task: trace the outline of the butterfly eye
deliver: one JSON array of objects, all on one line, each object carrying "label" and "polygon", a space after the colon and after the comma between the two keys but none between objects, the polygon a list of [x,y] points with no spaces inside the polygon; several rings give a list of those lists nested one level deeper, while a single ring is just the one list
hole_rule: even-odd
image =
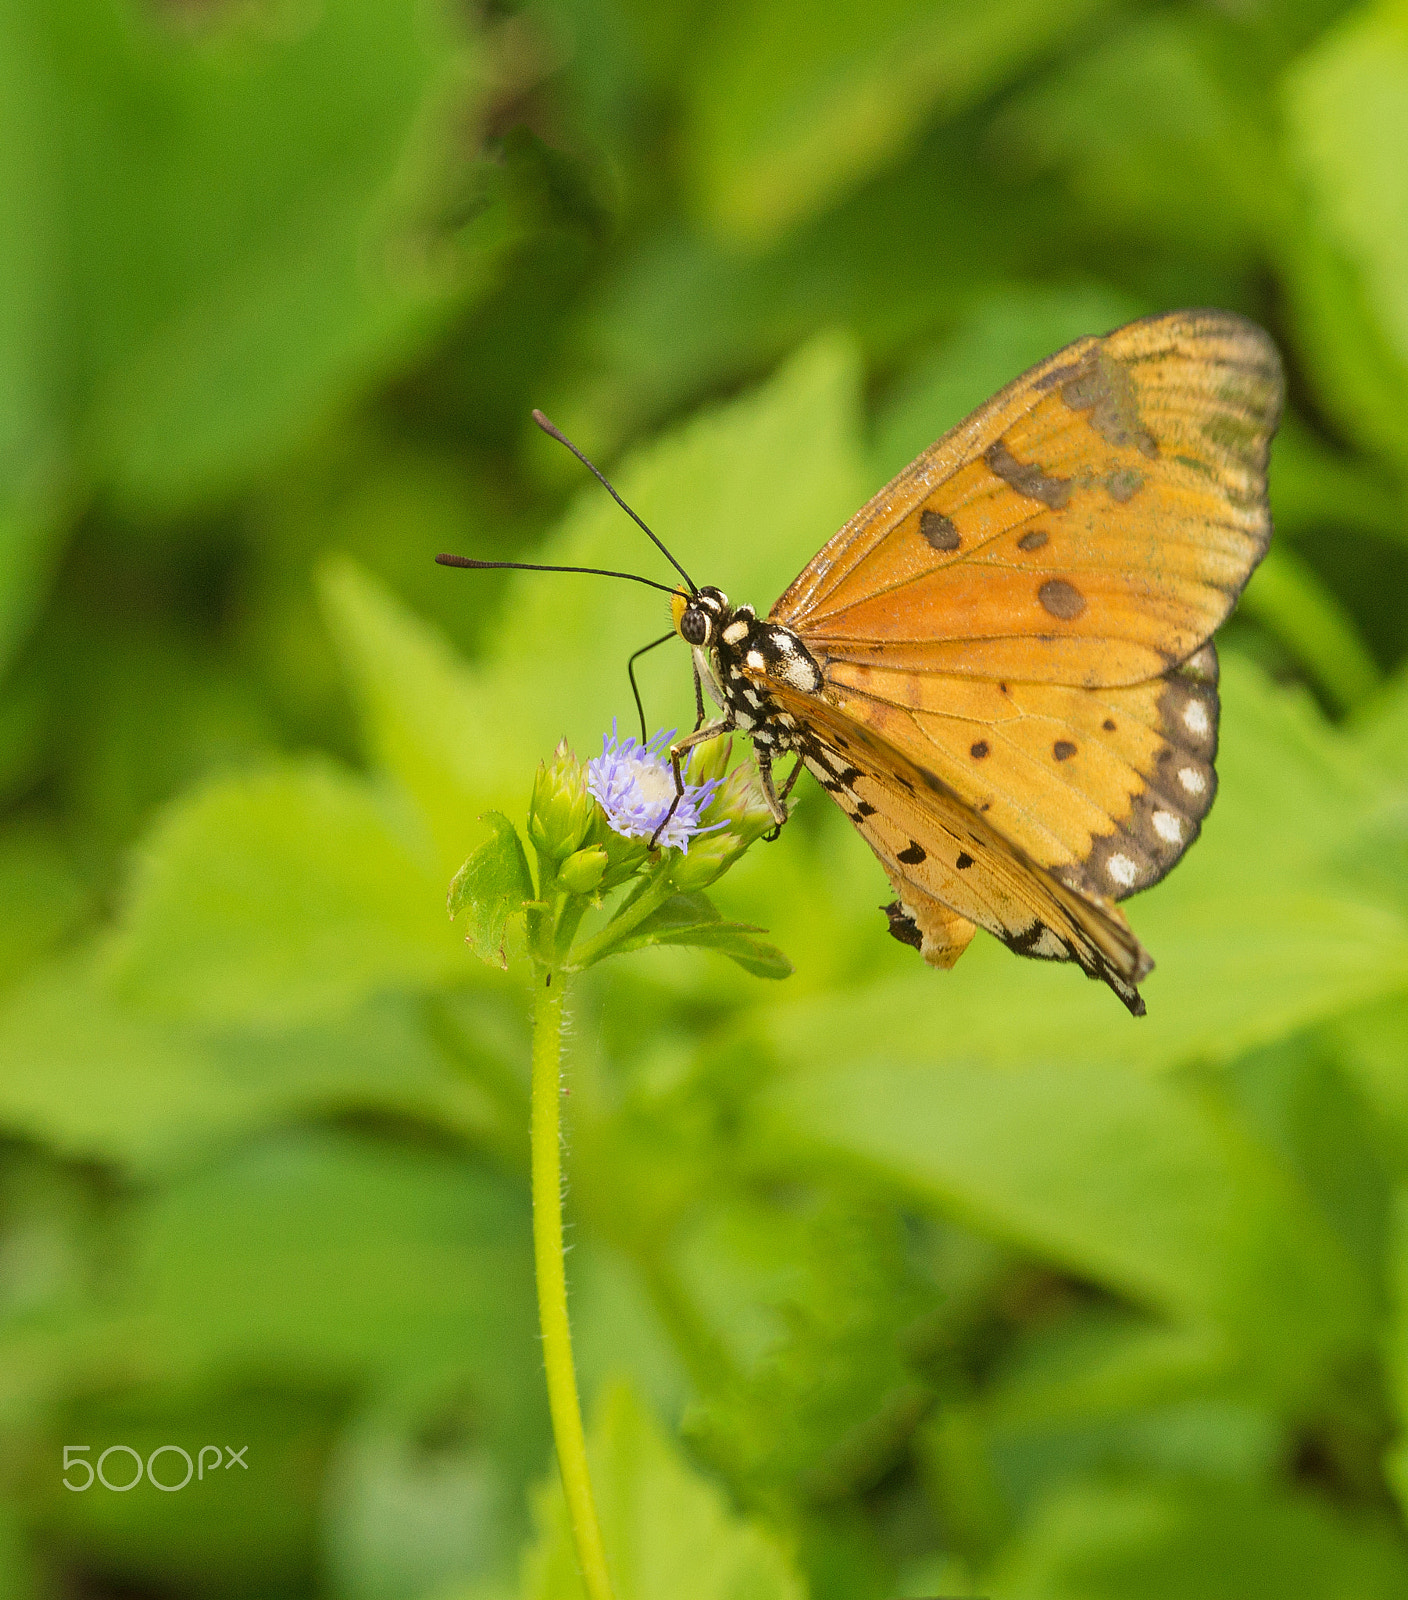
[{"label": "butterfly eye", "polygon": [[704,612],[694,607],[690,607],[685,610],[679,624],[679,631],[683,639],[692,646],[703,646],[709,637],[710,627],[710,620]]}]

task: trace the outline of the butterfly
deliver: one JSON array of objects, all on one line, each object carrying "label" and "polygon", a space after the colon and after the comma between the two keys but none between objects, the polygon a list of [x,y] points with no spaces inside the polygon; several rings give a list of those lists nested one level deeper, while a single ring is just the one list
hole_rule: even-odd
[{"label": "butterfly", "polygon": [[[714,587],[689,585],[672,591],[673,631],[692,649],[698,724],[670,750],[682,793],[681,760],[692,746],[736,728],[751,737],[764,795],[780,827],[791,788],[805,767],[840,806],[880,861],[896,897],[885,909],[891,933],[936,967],[951,968],[981,926],[1023,957],[1074,963],[1112,989],[1135,1016],[1146,1010],[1137,986],[1153,966],[1117,902],[1160,881],[1193,842],[1214,798],[1219,705],[1214,635],[1270,543],[1266,466],[1284,395],[1280,356],[1264,330],[1226,311],[1186,309],[1150,317],[1071,344],[1023,374],[929,448],[870,500],[811,560],[763,619]],[[786,754],[798,758],[780,790],[771,769]],[[721,711],[706,722],[701,684]]]}]

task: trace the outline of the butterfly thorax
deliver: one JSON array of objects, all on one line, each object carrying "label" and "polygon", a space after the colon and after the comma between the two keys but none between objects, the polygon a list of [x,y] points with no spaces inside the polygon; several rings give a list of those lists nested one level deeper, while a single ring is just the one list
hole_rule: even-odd
[{"label": "butterfly thorax", "polygon": [[700,677],[710,695],[739,729],[767,750],[797,749],[801,736],[794,718],[780,707],[767,690],[769,677],[807,694],[819,693],[824,681],[818,664],[794,631],[758,618],[752,605],[730,606],[727,597],[717,588],[705,586],[680,606],[675,626],[691,647]]}]

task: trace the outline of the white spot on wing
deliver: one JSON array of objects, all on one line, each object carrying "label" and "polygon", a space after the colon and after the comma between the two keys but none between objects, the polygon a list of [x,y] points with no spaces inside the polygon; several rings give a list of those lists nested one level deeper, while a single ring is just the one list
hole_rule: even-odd
[{"label": "white spot on wing", "polygon": [[1185,704],[1182,715],[1184,723],[1189,732],[1197,736],[1204,736],[1210,731],[1210,724],[1206,708],[1200,700],[1191,699]]},{"label": "white spot on wing", "polygon": [[1178,775],[1179,780],[1185,790],[1191,795],[1200,795],[1205,791],[1206,783],[1204,775],[1196,768],[1185,766],[1179,770]]},{"label": "white spot on wing", "polygon": [[1120,852],[1109,856],[1106,865],[1107,874],[1121,887],[1129,887],[1136,881],[1138,870],[1136,863],[1129,857]]},{"label": "white spot on wing", "polygon": [[763,671],[765,667],[765,659],[762,653],[755,649],[748,652],[745,658],[747,666],[753,671]]},{"label": "white spot on wing", "polygon": [[1154,812],[1152,820],[1155,830],[1162,839],[1169,843],[1179,843],[1182,838],[1182,820],[1175,814],[1161,810]]},{"label": "white spot on wing", "polygon": [[1066,953],[1066,947],[1059,937],[1049,928],[1044,928],[1041,934],[1032,947],[1032,953],[1037,956],[1049,959],[1057,959]]}]

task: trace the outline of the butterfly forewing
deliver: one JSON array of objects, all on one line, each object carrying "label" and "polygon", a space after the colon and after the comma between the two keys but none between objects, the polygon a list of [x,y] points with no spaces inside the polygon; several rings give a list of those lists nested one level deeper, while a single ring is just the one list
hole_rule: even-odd
[{"label": "butterfly forewing", "polygon": [[1180,312],[1135,323],[1103,338],[1080,341],[1028,372],[918,458],[830,541],[772,609],[770,619],[794,629],[823,663],[879,664],[901,671],[1098,687],[1136,683],[1162,674],[1194,652],[1225,618],[1271,535],[1265,496],[1265,460],[1282,401],[1279,358],[1263,331],[1224,312]]}]

